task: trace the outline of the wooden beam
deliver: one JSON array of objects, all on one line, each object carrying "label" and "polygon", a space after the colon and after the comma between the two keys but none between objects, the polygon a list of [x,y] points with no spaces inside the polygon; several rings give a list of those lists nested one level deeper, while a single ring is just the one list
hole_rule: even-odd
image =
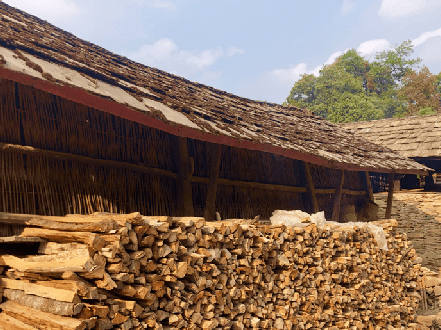
[{"label": "wooden beam", "polygon": [[308,162],[302,162],[302,165],[307,182],[306,181],[306,186],[307,192],[311,200],[312,204],[312,209],[313,213],[315,213],[319,212],[318,202],[317,201],[315,189],[312,176],[311,174],[310,167]]},{"label": "wooden beam", "polygon": [[179,143],[178,151],[179,155],[179,168],[178,191],[178,216],[194,216],[192,193],[191,179],[193,172],[192,163],[188,154],[187,138],[178,137]]},{"label": "wooden beam", "polygon": [[334,196],[333,206],[332,219],[334,221],[339,221],[340,210],[342,191],[343,191],[344,177],[344,170],[341,170],[340,173],[338,183]]},{"label": "wooden beam", "polygon": [[385,219],[389,219],[391,218],[392,208],[393,197],[394,189],[394,174],[392,173],[391,172],[388,176],[388,194],[386,210],[385,215]]},{"label": "wooden beam", "polygon": [[[267,184],[256,182],[243,181],[226,179],[220,177],[217,182],[218,185],[243,187],[250,188],[262,189],[276,191],[281,191],[301,193],[305,193],[307,188],[303,187],[297,187],[281,185]],[[209,182],[209,178],[197,177],[192,177],[191,181],[196,182],[208,184]]]},{"label": "wooden beam", "polygon": [[211,159],[210,176],[208,185],[208,189],[206,197],[204,212],[204,217],[206,221],[210,221],[214,219],[215,213],[215,205],[217,189],[219,172],[220,166],[221,154],[222,146],[217,144],[213,144],[207,143],[208,154]]},{"label": "wooden beam", "polygon": [[119,168],[144,173],[170,177],[178,180],[178,174],[166,170],[155,168],[141,166],[129,163],[111,160],[107,160],[88,157],[72,154],[40,149],[29,146],[24,146],[4,143],[0,143],[0,151],[6,152],[26,154],[48,158],[52,158],[70,161],[74,161],[84,163],[106,167]]}]

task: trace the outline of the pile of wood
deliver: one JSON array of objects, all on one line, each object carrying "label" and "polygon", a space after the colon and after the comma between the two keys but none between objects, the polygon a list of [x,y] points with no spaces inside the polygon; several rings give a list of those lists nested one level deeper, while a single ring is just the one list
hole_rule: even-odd
[{"label": "pile of wood", "polygon": [[3,301],[0,305],[0,329],[205,329],[378,329],[399,328],[413,321],[419,302],[419,266],[415,253],[405,235],[397,233],[395,220],[375,222],[385,229],[389,251],[380,250],[371,232],[367,228],[306,225],[305,227],[265,226],[242,220],[235,220],[207,223],[201,218],[144,217],[138,214],[123,215],[99,214],[88,216],[42,217],[2,214],[0,220],[25,225],[22,235],[9,240],[42,241],[32,255],[1,255],[0,260]]}]

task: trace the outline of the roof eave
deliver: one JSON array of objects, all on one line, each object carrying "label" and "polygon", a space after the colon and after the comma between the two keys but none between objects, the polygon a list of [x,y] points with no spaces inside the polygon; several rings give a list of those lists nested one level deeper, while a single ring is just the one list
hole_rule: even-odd
[{"label": "roof eave", "polygon": [[429,171],[420,169],[399,169],[367,167],[359,166],[342,162],[338,162],[293,150],[283,148],[273,145],[245,140],[241,140],[223,135],[216,135],[210,134],[188,127],[181,125],[171,125],[125,106],[119,103],[105,99],[96,95],[91,94],[81,88],[65,85],[58,84],[2,67],[0,67],[0,77],[42,90],[77,103],[85,105],[107,113],[151,127],[178,136],[200,140],[218,144],[259,151],[267,152],[327,167],[352,171],[364,171],[384,173],[414,174],[427,175]]}]

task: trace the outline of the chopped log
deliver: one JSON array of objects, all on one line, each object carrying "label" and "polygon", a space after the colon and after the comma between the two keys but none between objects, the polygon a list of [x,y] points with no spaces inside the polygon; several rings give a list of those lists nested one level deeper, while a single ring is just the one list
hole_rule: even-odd
[{"label": "chopped log", "polygon": [[67,259],[63,256],[57,259],[57,255],[50,255],[55,257],[51,260],[38,261],[38,257],[20,258],[9,255],[0,256],[0,263],[24,272],[45,273],[60,273],[68,271],[79,272],[90,272],[95,266],[93,261],[88,254],[84,255],[84,250],[76,250],[81,252],[78,254],[72,253],[71,258]]},{"label": "chopped log", "polygon": [[84,243],[88,245],[96,251],[100,249],[105,246],[105,240],[98,235],[93,233],[77,232],[66,232],[46,229],[34,228],[25,228],[23,232],[20,236],[23,237],[41,237],[51,241],[63,243],[72,242],[80,242]]},{"label": "chopped log", "polygon": [[119,214],[100,212],[95,213],[91,216],[89,215],[71,214],[64,216],[47,216],[39,215],[23,214],[0,212],[0,223],[16,225],[29,225],[28,221],[35,220],[42,220],[66,223],[74,223],[79,224],[83,223],[87,224],[92,223],[99,223],[103,221],[116,221],[121,226],[125,226],[127,222],[134,225],[138,225],[142,224],[142,217],[139,212],[136,212],[128,214]]},{"label": "chopped log", "polygon": [[20,290],[8,289],[4,289],[4,296],[8,298],[9,300],[21,305],[31,308],[36,309],[41,311],[63,316],[71,316],[75,315],[79,313],[83,307],[83,304],[70,303],[42,297],[34,295],[27,294]]},{"label": "chopped log", "polygon": [[102,233],[117,229],[120,227],[116,221],[112,220],[103,220],[98,222],[82,223],[76,223],[68,222],[70,223],[41,219],[32,219],[27,221],[27,225],[39,227],[46,229],[56,230],[61,231],[86,232],[98,232]]},{"label": "chopped log", "polygon": [[57,288],[53,288],[23,281],[4,278],[0,280],[0,286],[3,288],[21,290],[25,293],[42,297],[54,299],[60,301],[75,303],[80,303],[81,301],[76,291],[69,290]]},{"label": "chopped log", "polygon": [[0,313],[0,329],[3,330],[39,330],[39,329],[31,325],[25,323],[5,313]]},{"label": "chopped log", "polygon": [[13,236],[10,236],[6,237],[0,237],[0,243],[31,243],[46,242],[46,240],[42,238],[38,237],[27,237]]},{"label": "chopped log", "polygon": [[58,254],[64,252],[68,252],[73,250],[84,249],[88,249],[88,245],[81,243],[75,243],[77,242],[69,243],[62,243],[50,242],[44,241],[46,242],[41,243],[39,247],[38,253],[43,254],[49,255],[52,254]]},{"label": "chopped log", "polygon": [[52,329],[75,330],[83,330],[87,327],[84,321],[68,317],[65,317],[45,312],[35,309],[16,303],[12,301],[7,301],[7,302],[0,304],[0,308],[1,308],[3,312],[27,324],[34,325],[42,329]]}]

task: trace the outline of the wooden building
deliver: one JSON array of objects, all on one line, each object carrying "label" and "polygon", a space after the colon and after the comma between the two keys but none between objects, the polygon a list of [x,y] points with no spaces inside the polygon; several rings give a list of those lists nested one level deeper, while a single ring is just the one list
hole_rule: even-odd
[{"label": "wooden building", "polygon": [[[426,116],[414,116],[401,118],[397,118],[342,124],[343,127],[351,130],[355,133],[375,143],[389,148],[404,156],[412,159],[434,170],[434,183],[441,184],[441,114],[437,114]],[[416,175],[406,175],[401,178],[401,187],[407,189],[418,187],[419,181]]]},{"label": "wooden building", "polygon": [[246,99],[140,64],[82,40],[43,21],[0,2],[0,212],[52,215],[62,215],[72,213],[113,212],[124,213],[138,211],[145,215],[195,215],[213,219],[216,210],[224,218],[269,218],[275,209],[300,209],[310,212],[324,210],[328,218],[338,219],[341,204],[357,205],[366,197],[373,199],[366,172],[426,174],[427,168],[395,152],[367,141],[342,128],[304,110]]}]

